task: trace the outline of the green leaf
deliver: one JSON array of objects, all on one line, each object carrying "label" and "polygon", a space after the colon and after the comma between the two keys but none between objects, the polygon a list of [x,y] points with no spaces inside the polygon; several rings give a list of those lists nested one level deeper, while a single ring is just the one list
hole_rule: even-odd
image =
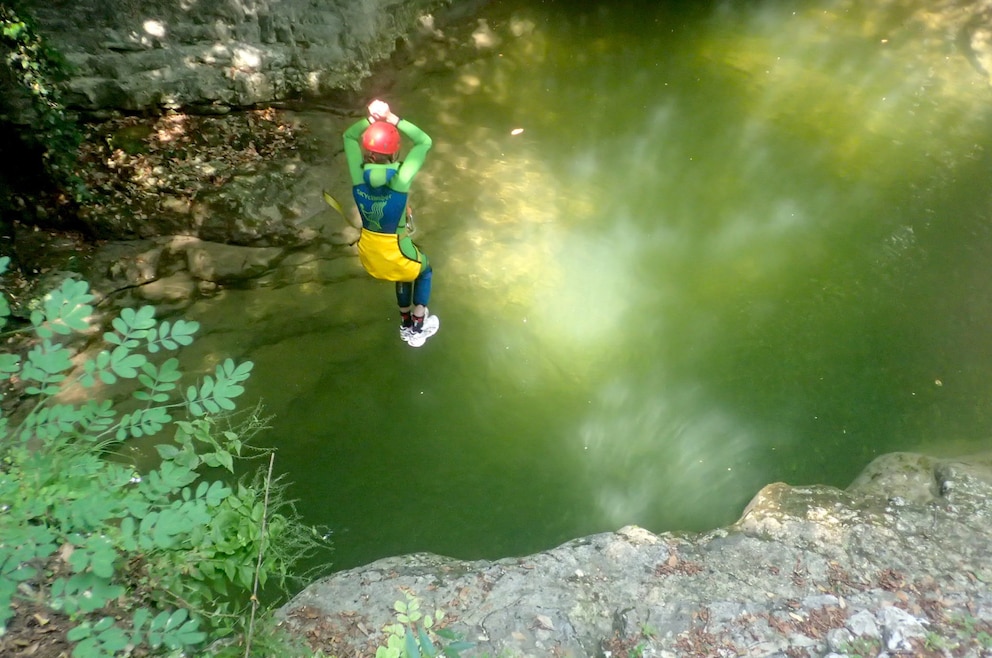
[{"label": "green leaf", "polygon": [[44,383],[59,383],[65,378],[60,374],[71,367],[71,354],[68,349],[60,345],[56,345],[46,338],[40,345],[36,345],[29,351],[27,361],[23,364],[21,374],[22,379]]},{"label": "green leaf", "polygon": [[180,449],[173,445],[169,444],[160,444],[155,446],[156,449],[161,459],[166,460],[172,460],[180,453]]},{"label": "green leaf", "polygon": [[139,438],[152,435],[161,430],[164,424],[158,421],[156,413],[165,413],[163,409],[159,408],[149,408],[151,409],[140,410],[130,415],[125,415],[121,422],[116,435],[119,440],[124,440],[128,438]]},{"label": "green leaf", "polygon": [[66,634],[66,639],[72,642],[78,642],[89,637],[92,633],[92,628],[89,622],[85,622],[69,630]]},{"label": "green leaf", "polygon": [[233,461],[233,457],[231,453],[225,450],[221,450],[214,453],[220,465],[228,471],[232,473],[234,472]]},{"label": "green leaf", "polygon": [[102,617],[93,627],[93,631],[96,633],[101,633],[112,627],[114,624],[114,619],[111,617]]},{"label": "green leaf", "polygon": [[179,360],[173,357],[166,360],[159,366],[158,377],[160,382],[167,382],[172,383],[177,381],[182,378],[182,374],[179,370]]},{"label": "green leaf", "polygon": [[447,658],[461,658],[461,652],[466,651],[474,647],[476,643],[460,640],[447,645],[443,649],[443,655]]},{"label": "green leaf", "polygon": [[92,438],[112,426],[116,413],[113,408],[111,399],[98,402],[89,399],[79,410],[78,423],[79,431],[86,438]]},{"label": "green leaf", "polygon": [[[59,603],[68,611],[79,610],[86,612],[93,612],[105,606],[112,600],[124,594],[124,588],[113,584],[89,572],[72,575],[68,580],[60,581],[63,586]],[[53,587],[53,595],[59,592]]]},{"label": "green leaf", "polygon": [[30,315],[30,321],[39,337],[44,338],[48,338],[52,337],[53,333],[51,330],[44,327],[45,320],[45,315],[39,310],[33,310]]},{"label": "green leaf", "polygon": [[162,611],[151,620],[148,633],[148,642],[153,649],[156,649],[163,644],[162,630],[167,623],[170,615],[169,611]]},{"label": "green leaf", "polygon": [[405,632],[404,643],[404,650],[407,656],[411,658],[420,658],[421,654],[415,638],[411,630],[408,627]]},{"label": "green leaf", "polygon": [[93,551],[90,563],[90,567],[95,575],[109,580],[115,574],[114,565],[118,557],[117,553],[110,541],[106,537],[99,536],[91,538],[91,544],[93,544]]},{"label": "green leaf", "polygon": [[437,651],[427,632],[422,628],[418,628],[418,635],[421,651],[429,658],[435,658],[437,655]]},{"label": "green leaf", "polygon": [[121,521],[118,528],[120,533],[120,544],[122,549],[129,552],[136,552],[138,549],[134,534],[136,529],[136,523],[134,517],[130,516],[126,516]]},{"label": "green leaf", "polygon": [[181,626],[185,622],[188,617],[188,610],[181,608],[177,610],[166,619],[162,627],[164,631],[172,630]]},{"label": "green leaf", "polygon": [[177,490],[194,482],[197,478],[196,472],[191,469],[172,462],[164,462],[157,471],[149,473],[149,478],[155,475],[160,476],[162,483],[162,492],[166,493]]},{"label": "green leaf", "polygon": [[13,354],[0,354],[0,378],[7,379],[9,375],[18,372],[20,369],[20,356]]},{"label": "green leaf", "polygon": [[147,362],[147,357],[139,353],[132,354],[129,349],[123,346],[119,346],[112,351],[110,361],[111,368],[117,376],[127,379],[135,378],[138,374],[137,369],[142,366]]},{"label": "green leaf", "polygon": [[177,320],[174,324],[164,320],[148,337],[148,347],[150,351],[156,351],[160,346],[173,351],[180,346],[190,345],[193,341],[192,334],[199,330],[199,324],[194,321]]},{"label": "green leaf", "polygon": [[119,425],[115,434],[115,438],[120,441],[127,439],[131,434],[130,430],[132,423],[132,414],[124,414],[120,420]]},{"label": "green leaf", "polygon": [[178,649],[184,646],[189,646],[198,644],[203,642],[207,637],[206,633],[198,630],[198,620],[191,619],[167,636],[167,646],[173,649]]},{"label": "green leaf", "polygon": [[177,387],[173,383],[181,379],[182,375],[178,368],[179,364],[178,359],[174,358],[170,358],[157,367],[153,363],[149,362],[145,363],[141,368],[143,372],[139,376],[139,381],[144,385],[157,391],[166,391],[173,390]]},{"label": "green leaf", "polygon": [[17,22],[4,25],[3,32],[4,36],[15,40],[19,39],[21,34],[25,31],[26,25],[22,22]]},{"label": "green leaf", "polygon": [[199,388],[190,387],[187,391],[186,399],[189,410],[194,416],[201,416],[207,413],[217,414],[222,410],[234,410],[236,406],[232,399],[244,393],[244,387],[239,384],[248,378],[253,367],[253,362],[247,361],[238,365],[231,359],[227,359],[215,368],[215,377],[205,376]]},{"label": "green leaf", "polygon": [[193,334],[197,332],[200,326],[198,322],[194,321],[178,320],[173,326],[170,336],[174,341],[180,345],[185,346],[192,344],[193,340]]},{"label": "green leaf", "polygon": [[213,482],[204,495],[197,495],[201,498],[204,498],[207,504],[212,507],[216,507],[219,504],[232,493],[231,489],[220,482]]},{"label": "green leaf", "polygon": [[147,305],[135,310],[129,307],[122,310],[120,317],[128,332],[146,331],[155,326],[155,310],[153,306]]},{"label": "green leaf", "polygon": [[[230,371],[230,378],[237,381],[244,381],[249,377],[254,365],[252,361],[244,361],[234,369]],[[232,365],[235,363],[230,358],[225,361],[225,365]]]},{"label": "green leaf", "polygon": [[88,282],[66,279],[59,288],[47,294],[43,301],[44,315],[52,331],[61,334],[68,334],[74,331],[84,331],[89,328],[88,318],[92,313],[92,307],[87,303],[93,300],[93,295],[88,293]]},{"label": "green leaf", "polygon": [[151,618],[151,612],[146,608],[138,608],[134,613],[132,620],[132,628],[136,631],[140,631]]},{"label": "green leaf", "polygon": [[177,514],[170,510],[164,510],[159,516],[152,530],[152,538],[156,546],[163,549],[169,549],[177,545],[179,538],[184,535],[187,529],[187,525],[185,517]]},{"label": "green leaf", "polygon": [[[129,640],[123,629],[115,625],[110,626],[101,632],[95,639],[99,644],[99,650],[106,656],[115,656],[129,645]],[[113,618],[103,618],[110,619],[113,623]]]},{"label": "green leaf", "polygon": [[154,650],[163,645],[173,650],[203,642],[206,638],[206,634],[198,630],[198,619],[189,619],[189,613],[184,609],[179,609],[171,613],[163,611],[151,621],[148,633],[148,642]]}]

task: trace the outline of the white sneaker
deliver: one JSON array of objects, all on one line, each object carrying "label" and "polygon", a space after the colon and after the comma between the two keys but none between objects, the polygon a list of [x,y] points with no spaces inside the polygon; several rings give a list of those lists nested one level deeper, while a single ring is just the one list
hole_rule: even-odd
[{"label": "white sneaker", "polygon": [[427,314],[419,331],[411,330],[410,336],[404,340],[412,347],[420,347],[426,342],[428,338],[435,334],[439,328],[439,317]]}]

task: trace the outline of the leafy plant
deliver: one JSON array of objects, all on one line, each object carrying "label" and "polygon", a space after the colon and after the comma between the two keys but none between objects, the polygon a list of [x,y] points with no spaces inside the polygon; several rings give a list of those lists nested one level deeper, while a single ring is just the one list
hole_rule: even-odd
[{"label": "leafy plant", "polygon": [[992,649],[992,623],[984,620],[978,619],[969,614],[954,614],[947,620],[950,628],[958,631],[959,637],[972,645],[976,645],[981,650],[987,650]]},{"label": "leafy plant", "polygon": [[8,4],[0,4],[0,57],[7,68],[14,84],[28,100],[33,111],[32,131],[22,131],[26,139],[33,140],[41,152],[42,166],[55,183],[78,202],[87,195],[85,186],[75,170],[77,150],[82,140],[82,133],[77,123],[68,113],[61,99],[60,83],[66,77],[67,65],[64,59],[43,40],[28,17]]},{"label": "leafy plant", "polygon": [[[67,635],[76,658],[103,658],[140,645],[152,650],[185,651],[214,639],[211,650],[196,655],[218,655],[242,641],[247,600],[271,579],[283,587],[293,564],[323,541],[318,530],[301,526],[270,473],[251,482],[235,481],[235,460],[244,456],[248,439],[265,425],[257,409],[240,417],[231,415],[253,365],[224,359],[211,374],[183,388],[178,359],[161,355],[192,343],[197,322],[156,320],[153,307],[123,310],[103,335],[106,348],[82,359],[59,339],[81,332],[92,332],[92,296],[85,282],[68,280],[42,300],[27,329],[36,341],[24,355],[0,353],[0,384],[24,397],[15,414],[0,410],[0,637],[18,602],[43,607],[66,615],[73,625]],[[138,437],[158,438],[159,465],[146,472],[111,456],[125,442]],[[133,392],[121,400],[99,399],[109,385],[129,383]],[[0,294],[0,330],[8,323],[9,306]],[[206,478],[218,468],[230,474],[227,481]],[[0,256],[0,276],[10,261]]]},{"label": "leafy plant", "polygon": [[443,611],[437,610],[433,615],[421,613],[419,599],[409,592],[405,592],[406,600],[395,601],[394,608],[396,612],[397,623],[387,625],[383,630],[386,635],[386,645],[378,647],[374,658],[435,658],[442,655],[449,658],[460,658],[460,652],[472,647],[473,643],[463,641],[450,631],[439,626],[444,616]]},{"label": "leafy plant", "polygon": [[879,640],[865,637],[857,637],[848,642],[842,644],[840,648],[844,654],[850,655],[853,658],[873,658],[878,655],[881,650],[881,645]]},{"label": "leafy plant", "polygon": [[955,644],[954,642],[933,631],[925,633],[924,644],[930,650],[943,650],[952,648]]}]

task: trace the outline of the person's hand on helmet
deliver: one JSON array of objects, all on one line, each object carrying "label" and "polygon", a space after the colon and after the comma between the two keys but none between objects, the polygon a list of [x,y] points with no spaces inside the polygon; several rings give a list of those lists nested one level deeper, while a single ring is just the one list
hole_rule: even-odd
[{"label": "person's hand on helmet", "polygon": [[398,124],[399,120],[398,116],[391,112],[388,104],[384,101],[376,99],[369,104],[368,109],[369,114],[372,121],[385,121],[394,125]]},{"label": "person's hand on helmet", "polygon": [[368,107],[369,116],[374,120],[385,120],[390,111],[389,105],[384,101],[377,99],[371,102]]}]

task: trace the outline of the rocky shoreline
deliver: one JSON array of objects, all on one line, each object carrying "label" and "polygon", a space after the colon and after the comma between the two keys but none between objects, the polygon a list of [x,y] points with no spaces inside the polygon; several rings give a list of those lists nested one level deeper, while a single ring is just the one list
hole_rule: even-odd
[{"label": "rocky shoreline", "polygon": [[[39,298],[68,278],[88,280],[103,312],[150,303],[164,312],[178,312],[226,287],[249,288],[312,282],[328,284],[362,274],[354,246],[359,236],[357,216],[339,214],[320,198],[324,188],[343,200],[348,190],[339,133],[327,128],[327,134],[314,135],[300,126],[299,114],[281,112],[273,126],[294,125],[297,132],[287,137],[277,161],[263,160],[258,154],[266,137],[260,130],[246,150],[230,149],[212,160],[201,158],[203,150],[191,146],[189,159],[156,156],[152,143],[160,119],[133,125],[149,129],[137,146],[138,156],[129,156],[118,147],[107,150],[118,163],[116,170],[92,166],[88,175],[105,181],[87,212],[105,226],[115,223],[127,239],[100,239],[14,222],[14,239],[0,255],[10,255],[18,269],[4,276],[3,284],[9,296],[13,317],[25,321]],[[247,150],[253,160],[216,187],[202,181],[203,166],[218,171],[232,169]],[[95,132],[92,142],[113,144],[113,138]],[[197,190],[184,196],[168,192],[185,186]],[[349,119],[319,122],[322,127],[344,125]],[[183,134],[183,138],[206,134],[202,130]]]},{"label": "rocky shoreline", "polygon": [[381,629],[395,620],[394,604],[409,593],[421,601],[423,611],[443,610],[443,625],[475,646],[465,656],[559,657],[646,656],[695,658],[741,656],[796,658],[859,656],[992,657],[992,454],[958,460],[899,453],[878,457],[846,491],[824,486],[793,487],[780,483],[763,487],[734,525],[703,534],[654,534],[636,526],[580,539],[536,555],[492,561],[463,561],[427,554],[388,558],[314,582],[279,611],[285,627],[331,656],[371,656],[386,641]]}]

